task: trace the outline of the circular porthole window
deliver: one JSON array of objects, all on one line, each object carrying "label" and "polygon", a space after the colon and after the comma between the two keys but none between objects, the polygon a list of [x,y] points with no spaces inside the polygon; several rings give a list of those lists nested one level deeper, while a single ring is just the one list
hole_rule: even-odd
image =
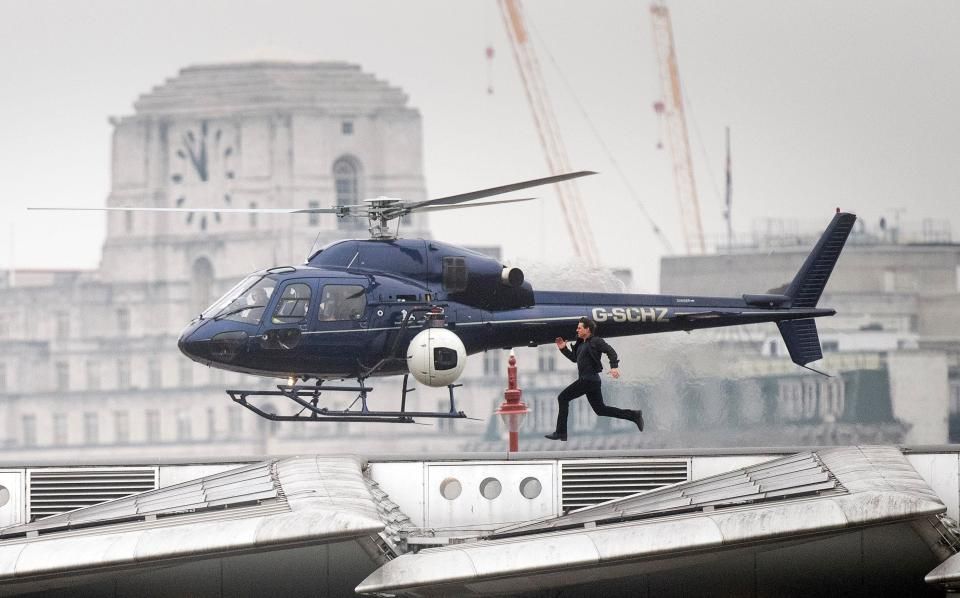
[{"label": "circular porthole window", "polygon": [[482,496],[488,500],[492,500],[496,498],[501,494],[502,488],[500,481],[494,478],[485,478],[480,484],[479,488]]},{"label": "circular porthole window", "polygon": [[440,492],[443,497],[448,500],[454,500],[462,493],[462,486],[458,479],[452,478],[447,478],[440,483]]},{"label": "circular porthole window", "polygon": [[4,486],[0,485],[0,507],[5,506],[10,500],[10,491]]},{"label": "circular porthole window", "polygon": [[527,477],[521,481],[519,489],[522,496],[531,500],[538,497],[542,491],[542,484],[536,477]]}]

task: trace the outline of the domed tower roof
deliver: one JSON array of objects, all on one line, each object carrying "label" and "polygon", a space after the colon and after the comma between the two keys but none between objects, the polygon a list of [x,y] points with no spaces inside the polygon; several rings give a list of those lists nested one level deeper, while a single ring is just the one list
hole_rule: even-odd
[{"label": "domed tower roof", "polygon": [[414,110],[407,107],[408,96],[399,88],[362,71],[359,65],[342,62],[316,62],[302,63],[271,61],[191,66],[183,69],[176,75],[139,98],[134,105],[137,114],[166,115],[201,113],[205,114],[270,111],[309,108],[333,112],[366,113],[387,110]]}]

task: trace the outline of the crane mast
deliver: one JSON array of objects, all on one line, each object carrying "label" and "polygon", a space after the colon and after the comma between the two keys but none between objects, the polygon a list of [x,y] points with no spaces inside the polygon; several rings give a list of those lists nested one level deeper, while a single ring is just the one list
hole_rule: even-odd
[{"label": "crane mast", "polygon": [[[536,55],[530,41],[522,11],[520,0],[499,0],[499,6],[510,41],[513,55],[521,75],[526,95],[532,111],[537,131],[551,174],[557,175],[572,171],[556,118],[547,91]],[[579,189],[575,180],[561,182],[556,185],[564,218],[575,254],[591,266],[599,266],[599,255],[587,215],[583,207]]]},{"label": "crane mast", "polygon": [[674,182],[680,209],[685,246],[688,254],[701,254],[706,251],[697,192],[693,174],[691,155],[676,54],[674,46],[672,28],[669,12],[666,6],[655,4],[651,6],[653,37],[659,69],[663,100],[655,106],[662,112],[666,124],[668,145],[672,160]]}]

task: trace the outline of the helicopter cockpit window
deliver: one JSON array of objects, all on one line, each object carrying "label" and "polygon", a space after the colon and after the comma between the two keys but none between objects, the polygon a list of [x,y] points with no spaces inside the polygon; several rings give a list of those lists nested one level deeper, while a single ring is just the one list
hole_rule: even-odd
[{"label": "helicopter cockpit window", "polygon": [[319,320],[326,321],[358,320],[362,318],[366,305],[365,291],[364,287],[355,285],[326,285],[323,289],[319,313]]},{"label": "helicopter cockpit window", "polygon": [[309,285],[304,283],[294,283],[288,285],[284,290],[278,302],[272,317],[273,324],[296,324],[304,321],[309,307],[311,295],[311,290]]},{"label": "helicopter cockpit window", "polygon": [[467,269],[464,257],[442,257],[442,282],[444,290],[452,293],[466,291],[468,281]]},{"label": "helicopter cockpit window", "polygon": [[253,275],[243,280],[203,313],[203,317],[212,317],[218,319],[225,319],[257,325],[259,324],[266,306],[277,284],[276,280],[271,276]]}]

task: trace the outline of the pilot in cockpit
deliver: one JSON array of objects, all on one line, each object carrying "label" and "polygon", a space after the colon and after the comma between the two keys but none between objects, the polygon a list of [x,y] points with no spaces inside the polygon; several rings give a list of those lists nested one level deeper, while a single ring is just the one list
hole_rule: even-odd
[{"label": "pilot in cockpit", "polygon": [[255,323],[259,322],[260,318],[269,299],[265,288],[260,286],[255,286],[248,292],[244,302],[249,307],[240,313],[240,317],[245,320],[251,321]]},{"label": "pilot in cockpit", "polygon": [[326,290],[323,295],[322,303],[320,303],[319,318],[322,321],[332,321],[336,320],[336,316],[335,312],[336,308],[335,301],[330,291]]},{"label": "pilot in cockpit", "polygon": [[255,306],[264,307],[267,301],[267,295],[265,289],[262,287],[254,287],[249,292],[246,299],[247,305],[252,307]]}]

